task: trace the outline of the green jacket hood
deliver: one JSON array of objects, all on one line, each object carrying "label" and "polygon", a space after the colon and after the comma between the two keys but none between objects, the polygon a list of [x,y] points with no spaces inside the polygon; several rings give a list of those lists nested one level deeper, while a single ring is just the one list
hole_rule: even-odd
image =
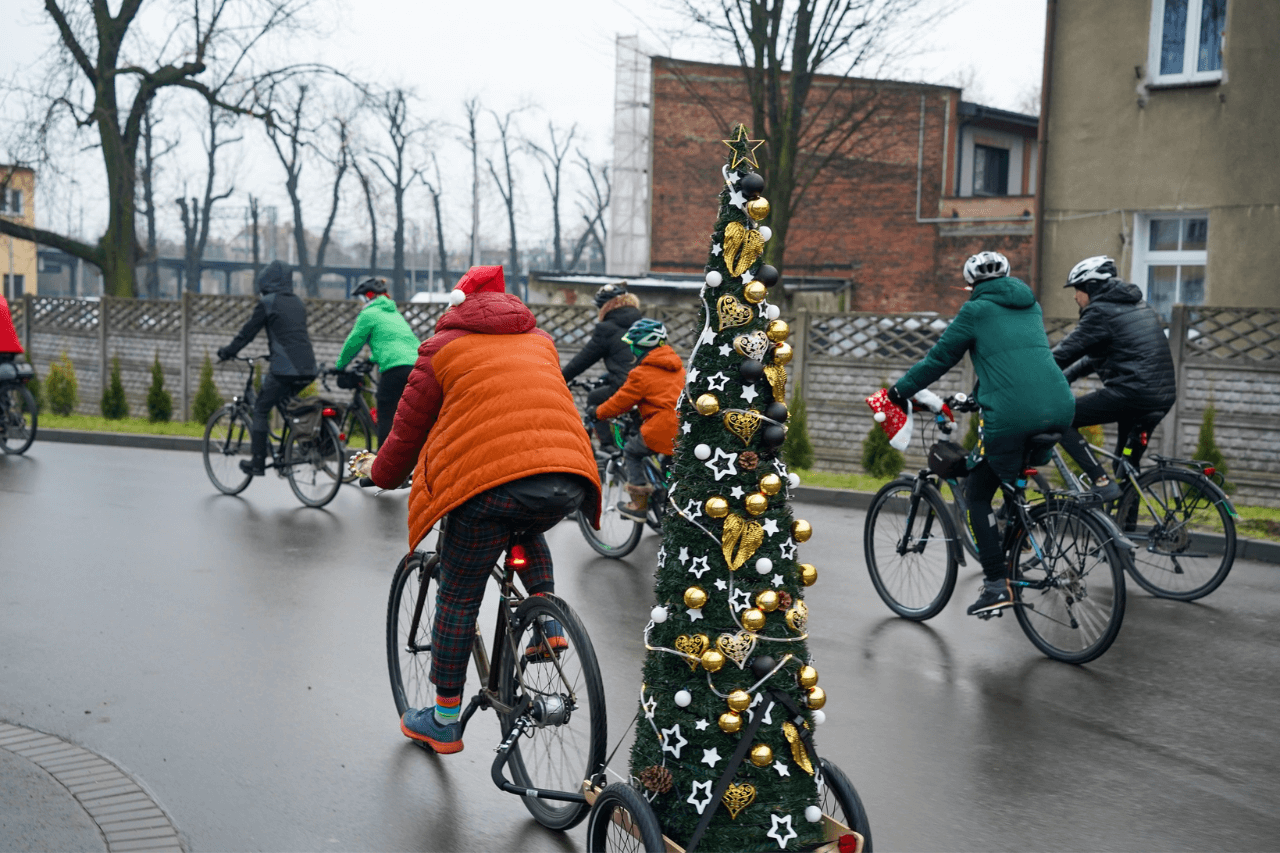
[{"label": "green jacket hood", "polygon": [[360,310],[363,311],[380,311],[386,313],[398,313],[398,309],[394,301],[385,295],[379,295]]},{"label": "green jacket hood", "polygon": [[1036,304],[1035,296],[1028,285],[1015,277],[1002,277],[979,282],[974,286],[970,301],[990,301],[1007,308],[1016,309],[1026,309]]}]

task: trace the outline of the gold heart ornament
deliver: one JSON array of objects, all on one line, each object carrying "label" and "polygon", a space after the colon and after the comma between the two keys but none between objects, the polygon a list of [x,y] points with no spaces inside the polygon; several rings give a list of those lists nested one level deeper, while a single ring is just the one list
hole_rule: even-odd
[{"label": "gold heart ornament", "polygon": [[752,556],[763,542],[764,532],[760,523],[748,520],[731,512],[725,519],[722,537],[722,553],[731,571],[736,571]]},{"label": "gold heart ornament", "polygon": [[727,633],[719,635],[716,642],[716,646],[722,654],[734,662],[741,670],[756,646],[755,636],[745,631],[732,635]]},{"label": "gold heart ornament", "polygon": [[754,786],[746,783],[740,784],[729,784],[729,786],[722,797],[722,801],[733,819],[743,810],[753,802],[756,796],[756,790]]},{"label": "gold heart ornament", "polygon": [[759,428],[762,418],[758,412],[751,410],[745,411],[735,411],[727,412],[723,417],[724,426],[743,440],[744,444],[749,444],[752,437]]},{"label": "gold heart ornament", "polygon": [[762,361],[770,345],[769,339],[765,331],[758,330],[749,334],[737,336],[734,340],[733,347],[741,355],[757,361]]},{"label": "gold heart ornament", "polygon": [[701,655],[709,648],[710,642],[706,635],[699,634],[693,636],[681,635],[676,638],[674,645],[677,650],[693,658],[692,660],[686,659],[692,671],[699,665]]},{"label": "gold heart ornament", "polygon": [[725,227],[723,242],[723,254],[726,265],[733,276],[740,276],[750,268],[762,254],[764,249],[764,241],[759,232],[748,228],[739,222],[731,222]]},{"label": "gold heart ornament", "polygon": [[755,313],[752,308],[741,303],[731,294],[725,294],[716,301],[719,321],[719,331],[723,331],[727,328],[745,325],[751,321]]},{"label": "gold heart ornament", "polygon": [[785,367],[777,364],[766,365],[764,369],[765,376],[769,382],[776,402],[786,402],[786,393],[787,373]]},{"label": "gold heart ornament", "polygon": [[813,767],[805,747],[794,724],[785,721],[782,726],[785,738],[790,743],[793,761],[810,775],[814,774]]},{"label": "gold heart ornament", "polygon": [[792,608],[786,612],[785,618],[788,625],[798,633],[804,634],[807,623],[808,613],[807,606],[803,600],[796,602]]}]

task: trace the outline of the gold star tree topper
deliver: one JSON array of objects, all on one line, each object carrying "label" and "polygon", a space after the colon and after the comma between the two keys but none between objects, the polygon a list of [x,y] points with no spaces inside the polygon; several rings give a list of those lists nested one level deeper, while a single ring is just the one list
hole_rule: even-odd
[{"label": "gold star tree topper", "polygon": [[754,154],[755,150],[764,144],[764,140],[752,140],[748,138],[748,131],[744,125],[740,124],[736,128],[732,139],[721,140],[734,151],[730,167],[736,169],[739,164],[744,162],[754,169],[758,170],[759,166]]}]

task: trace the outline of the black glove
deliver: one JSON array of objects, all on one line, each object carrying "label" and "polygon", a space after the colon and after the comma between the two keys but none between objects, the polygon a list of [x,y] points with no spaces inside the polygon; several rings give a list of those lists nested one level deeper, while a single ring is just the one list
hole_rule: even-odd
[{"label": "black glove", "polygon": [[891,386],[887,391],[887,397],[890,403],[896,406],[903,411],[907,412],[907,398],[898,390],[896,386]]},{"label": "black glove", "polygon": [[217,356],[220,361],[225,361],[231,359],[235,353],[231,352],[229,347],[222,347],[217,350]]}]

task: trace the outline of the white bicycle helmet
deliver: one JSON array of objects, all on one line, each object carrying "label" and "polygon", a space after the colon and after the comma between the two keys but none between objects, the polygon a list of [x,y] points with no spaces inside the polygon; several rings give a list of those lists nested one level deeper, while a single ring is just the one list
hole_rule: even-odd
[{"label": "white bicycle helmet", "polygon": [[1115,261],[1108,256],[1102,255],[1084,259],[1074,266],[1070,272],[1065,287],[1082,288],[1086,282],[1095,281],[1107,281],[1118,276],[1118,272]]},{"label": "white bicycle helmet", "polygon": [[1010,265],[1008,259],[1002,254],[998,252],[981,252],[970,257],[965,263],[963,269],[964,278],[970,288],[978,282],[1007,276],[1010,271]]}]

